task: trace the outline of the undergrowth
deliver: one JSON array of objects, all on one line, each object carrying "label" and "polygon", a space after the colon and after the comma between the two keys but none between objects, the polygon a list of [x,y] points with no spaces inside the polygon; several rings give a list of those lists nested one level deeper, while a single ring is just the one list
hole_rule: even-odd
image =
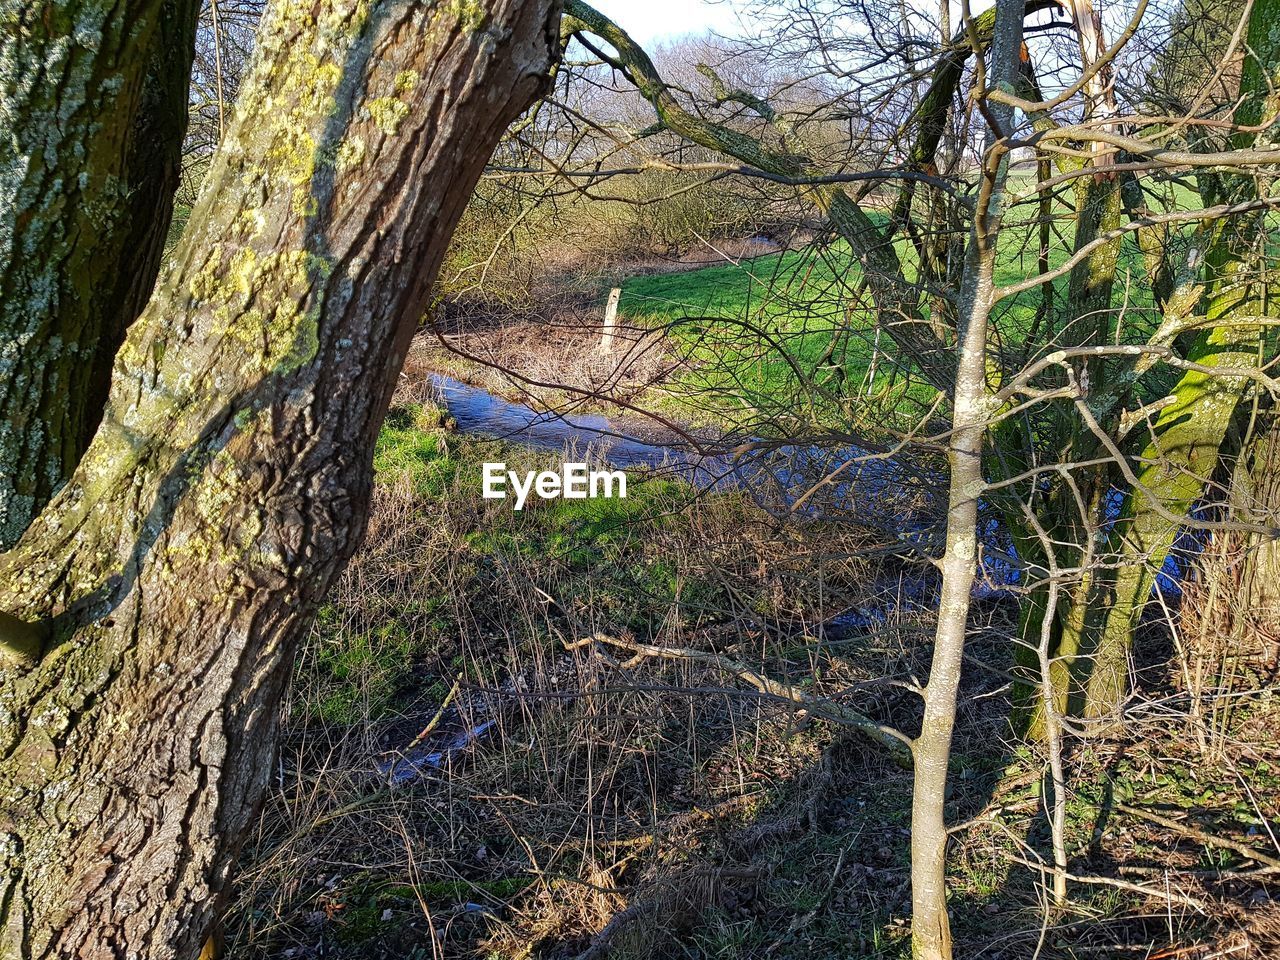
[{"label": "undergrowth", "polygon": [[[793,518],[783,524],[737,493],[702,494],[673,477],[633,474],[628,499],[534,502],[524,511],[478,497],[481,462],[501,459],[519,471],[551,465],[550,454],[452,434],[438,410],[413,393],[398,402],[377,446],[374,507],[367,540],[320,614],[296,668],[275,784],[242,871],[229,924],[234,957],[465,958],[669,957],[898,958],[908,957],[910,776],[849,729],[758,693],[724,666],[728,660],[786,682],[803,692],[913,730],[917,700],[903,688],[927,666],[930,614],[900,607],[872,629],[836,631],[832,615],[881,603],[904,572],[869,532],[843,523]],[[1238,850],[1274,850],[1280,765],[1271,731],[1278,715],[1265,683],[1236,696],[1227,751],[1206,756],[1175,671],[1155,663],[1124,735],[1087,741],[1070,758],[1072,871],[1091,880],[1073,884],[1071,908],[1047,919],[1039,861],[1048,855],[1037,750],[1007,738],[1010,607],[995,599],[977,609],[952,772],[952,909],[961,955],[977,958],[1179,956],[1265,956],[1278,942],[1273,877]],[[598,638],[692,650],[704,659],[633,657]],[[432,749],[440,762],[393,784],[395,771]],[[1183,829],[1165,827],[1130,811],[1154,811]],[[1195,825],[1236,847],[1196,838]]]}]

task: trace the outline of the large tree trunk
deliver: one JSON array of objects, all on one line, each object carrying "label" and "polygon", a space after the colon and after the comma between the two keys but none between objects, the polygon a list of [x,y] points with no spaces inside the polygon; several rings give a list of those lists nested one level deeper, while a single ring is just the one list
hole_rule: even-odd
[{"label": "large tree trunk", "polygon": [[[1128,690],[1128,667],[1133,638],[1157,577],[1185,520],[1217,471],[1233,418],[1254,381],[1246,373],[1258,370],[1266,329],[1256,319],[1275,313],[1274,289],[1269,289],[1266,216],[1254,209],[1206,223],[1200,231],[1202,259],[1163,300],[1165,319],[1153,340],[1164,346],[1192,323],[1198,328],[1185,357],[1200,368],[1184,370],[1158,414],[1133,439],[1143,441],[1130,471],[1137,483],[1109,468],[1109,475],[1125,487],[1125,503],[1105,548],[1112,571],[1089,571],[1059,606],[1053,680],[1063,711],[1102,721],[1117,717]],[[1280,110],[1280,97],[1274,94],[1280,37],[1273,28],[1280,0],[1258,0],[1251,12],[1246,46],[1252,51],[1245,64],[1235,121],[1247,131],[1234,137],[1236,148],[1275,146],[1275,127],[1252,133]],[[1271,195],[1275,179],[1264,167],[1251,178],[1238,174],[1222,177],[1217,201],[1246,202]],[[1078,564],[1085,548],[1085,530],[1072,526],[1073,507],[1064,495],[1044,524],[1059,542],[1079,545],[1062,565]],[[1029,597],[1022,616],[1020,662],[1025,674],[1036,670],[1032,654],[1040,594]],[[1038,736],[1042,729],[1041,701],[1030,697],[1035,684],[1029,681],[1015,694],[1026,706],[1025,731]],[[1072,456],[1076,462],[1107,452],[1094,433],[1078,426]],[[1088,304],[1093,293],[1072,273],[1072,305]],[[1097,528],[1103,526],[1101,491],[1096,484],[1088,487]],[[1103,278],[1109,292],[1115,264],[1103,258],[1092,275]]]},{"label": "large tree trunk", "polygon": [[269,774],[280,694],[299,634],[364,529],[373,443],[398,370],[453,228],[494,145],[510,121],[542,91],[556,46],[556,0],[425,5],[407,0],[324,0],[302,5],[280,1],[268,13],[236,113],[183,239],[118,355],[103,422],[73,476],[0,565],[0,595],[11,614],[49,622],[51,637],[35,662],[10,661],[0,686],[0,927],[4,957],[187,958],[197,954],[227,891],[228,874]]},{"label": "large tree trunk", "polygon": [[177,185],[199,0],[144,0],[119,7],[74,0],[61,4],[25,4],[0,27],[0,86],[5,92],[0,151],[0,550],[10,547],[75,468],[101,418],[113,357],[127,328],[147,302],[158,270]]}]

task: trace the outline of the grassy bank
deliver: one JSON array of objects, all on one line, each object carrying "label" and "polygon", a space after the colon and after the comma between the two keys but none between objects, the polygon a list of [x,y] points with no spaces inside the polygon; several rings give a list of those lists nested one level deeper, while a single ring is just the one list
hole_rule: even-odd
[{"label": "grassy bank", "polygon": [[[457,354],[438,344],[424,344],[429,366],[550,409],[565,404],[617,412],[619,401],[691,424],[769,434],[830,430],[865,433],[911,427],[927,415],[938,393],[880,328],[859,267],[842,241],[816,241],[797,248],[694,269],[637,270],[597,277],[598,291],[531,305],[528,317],[497,317],[453,331]],[[1039,287],[1002,302],[992,319],[995,348],[1030,359],[1051,338],[1037,312],[1042,292]],[[1121,241],[1114,307],[1124,318],[1126,340],[1157,323],[1142,255],[1131,235]],[[1002,287],[1037,274],[1040,238],[1034,203],[1014,207],[1021,223],[1003,231],[995,281]],[[609,355],[599,353],[600,323],[609,287],[619,285],[621,338]],[[1049,268],[1061,267],[1071,253],[1053,233],[1046,253]],[[910,283],[916,256],[906,238],[894,242]],[[1067,276],[1051,283],[1059,304],[1067,297]],[[1167,192],[1181,189],[1167,184],[1152,189]]]},{"label": "grassy bank", "polygon": [[[639,327],[664,330],[672,353],[684,359],[671,385],[649,398],[665,409],[711,409],[725,422],[816,423],[838,429],[912,426],[937,396],[914,364],[906,360],[884,331],[877,332],[876,315],[858,265],[843,242],[837,241],[688,272],[635,276],[622,283],[621,313]],[[1009,298],[995,312],[992,338],[998,349],[1035,353],[1046,332],[1035,333],[1039,289]],[[1141,254],[1135,241],[1123,241],[1114,307],[1123,308],[1128,329],[1156,326]],[[1010,286],[1038,273],[1036,225],[1030,222],[1002,233],[995,283]],[[914,281],[914,254],[905,238],[894,243],[910,283]],[[1056,241],[1048,250],[1048,266],[1057,269],[1070,254]],[[1059,302],[1068,295],[1065,275],[1051,283]]]}]

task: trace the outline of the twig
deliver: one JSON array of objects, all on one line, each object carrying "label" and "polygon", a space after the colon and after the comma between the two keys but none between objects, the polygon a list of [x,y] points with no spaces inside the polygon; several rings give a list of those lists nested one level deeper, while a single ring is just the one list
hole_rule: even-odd
[{"label": "twig", "polygon": [[[1116,878],[1066,873],[1065,878],[1070,882],[1083,884],[1108,886],[1154,898],[1173,899],[1202,913],[1207,912],[1205,903],[1186,894],[1162,891]],[[1037,863],[1012,853],[1006,853],[1007,858],[1043,873],[1053,873],[1052,865],[1042,862]]]},{"label": "twig", "polygon": [[454,699],[460,688],[463,677],[463,673],[459,673],[452,687],[441,703],[436,713],[422,730],[416,736],[406,749],[410,749],[416,746],[429,736],[436,728],[441,720],[444,713]]}]

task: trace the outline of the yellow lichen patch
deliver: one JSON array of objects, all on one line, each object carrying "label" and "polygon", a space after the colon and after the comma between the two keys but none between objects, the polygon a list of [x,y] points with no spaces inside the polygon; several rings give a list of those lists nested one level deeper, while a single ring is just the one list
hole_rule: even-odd
[{"label": "yellow lichen patch", "polygon": [[329,3],[321,14],[319,23],[321,39],[340,45],[359,35],[367,22],[371,6],[365,0],[352,6],[346,3],[339,4]]},{"label": "yellow lichen patch", "polygon": [[335,159],[335,167],[338,172],[345,172],[359,166],[363,161],[366,151],[366,147],[362,138],[352,137],[341,143],[337,151]]},{"label": "yellow lichen patch", "polygon": [[230,554],[222,532],[226,527],[228,514],[240,499],[243,478],[235,461],[228,451],[222,450],[209,459],[198,457],[188,466],[187,472],[190,485],[185,499],[193,513],[192,522],[184,525],[181,533],[171,542],[167,551],[167,556],[203,563],[213,560],[235,560]]},{"label": "yellow lichen patch", "polygon": [[270,145],[264,152],[265,164],[247,172],[250,179],[283,179],[292,187],[291,208],[294,214],[303,217],[314,216],[318,207],[309,187],[317,167],[321,147],[316,138],[320,125],[328,121],[337,108],[335,93],[342,79],[342,69],[331,59],[322,59],[312,52],[306,52],[292,59],[283,74],[282,82],[264,107],[262,115]]},{"label": "yellow lichen patch", "polygon": [[257,237],[264,231],[267,223],[265,213],[259,208],[251,208],[241,212],[238,219],[247,238]]},{"label": "yellow lichen patch", "polygon": [[188,292],[192,299],[199,302],[210,302],[218,297],[221,284],[222,265],[224,250],[221,244],[215,244],[202,266],[188,282]]},{"label": "yellow lichen patch", "polygon": [[314,138],[304,130],[292,130],[287,134],[282,134],[267,153],[267,159],[272,162],[276,171],[289,183],[295,186],[306,184],[314,173],[316,145]]},{"label": "yellow lichen patch", "polygon": [[243,296],[250,296],[259,275],[257,253],[250,247],[245,247],[238,251],[232,257],[227,276],[227,281],[231,289]]},{"label": "yellow lichen patch", "polygon": [[389,136],[395,136],[401,124],[410,111],[408,105],[395,97],[381,97],[369,102],[366,108],[371,118],[383,133]]},{"label": "yellow lichen patch", "polygon": [[260,512],[255,509],[243,509],[244,485],[248,480],[228,451],[223,450],[199,469],[190,470],[191,482],[186,501],[193,513],[182,532],[170,543],[165,555],[167,563],[162,575],[171,581],[182,575],[183,566],[215,564],[224,567],[242,567],[246,557],[250,555],[264,527]]},{"label": "yellow lichen patch", "polygon": [[255,373],[275,369],[294,369],[314,356],[318,344],[315,326],[319,306],[313,306],[305,312],[300,307],[312,292],[313,285],[327,277],[329,270],[327,262],[305,251],[289,251],[247,261],[252,272],[234,277],[234,290],[252,294],[252,300],[257,306],[240,310],[237,315],[228,318],[227,334],[246,348],[246,359]]},{"label": "yellow lichen patch", "polygon": [[301,186],[293,191],[291,199],[291,208],[294,214],[300,217],[307,218],[313,217],[317,214],[319,207],[318,199]]},{"label": "yellow lichen patch", "polygon": [[115,368],[137,374],[154,355],[150,352],[159,335],[160,328],[156,316],[157,311],[153,308],[148,308],[139,317],[130,328],[128,335],[116,355]]},{"label": "yellow lichen patch", "polygon": [[397,95],[411,91],[416,88],[421,79],[419,73],[415,70],[410,69],[401,72],[397,75],[394,85],[394,91]]},{"label": "yellow lichen patch", "polygon": [[483,24],[485,17],[485,6],[477,0],[451,0],[446,9],[449,14],[456,19],[461,27],[468,30],[478,30]]},{"label": "yellow lichen patch", "polygon": [[132,708],[126,708],[121,710],[113,710],[105,716],[103,726],[103,734],[126,735],[132,731],[136,714]]}]

